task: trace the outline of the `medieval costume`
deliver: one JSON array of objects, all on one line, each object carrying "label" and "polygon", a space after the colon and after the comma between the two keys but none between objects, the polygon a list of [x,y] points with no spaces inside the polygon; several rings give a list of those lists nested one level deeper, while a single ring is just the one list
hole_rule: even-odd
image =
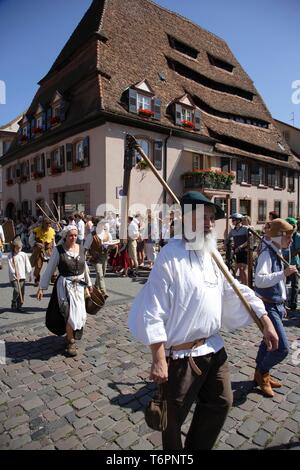
[{"label": "medieval costume", "polygon": [[106,273],[108,256],[110,246],[112,246],[108,243],[112,241],[112,237],[109,232],[109,228],[108,224],[99,221],[97,228],[94,232],[90,233],[85,241],[84,245],[84,249],[88,251],[91,257],[91,261],[94,265],[96,270],[96,277],[95,286],[100,289],[103,295],[107,298],[108,297],[104,278]]},{"label": "medieval costume", "polygon": [[[44,219],[42,225],[34,228],[33,229],[30,235],[29,242],[32,247],[32,254],[30,258],[31,265],[34,269],[35,285],[38,285],[40,278],[40,274],[44,261],[47,263],[51,256],[53,248],[55,245],[55,230],[51,226],[51,221]],[[52,280],[54,282],[54,276]]]},{"label": "medieval costume", "polygon": [[[185,449],[211,449],[223,425],[232,402],[232,395],[227,358],[223,341],[219,334],[221,327],[231,330],[249,325],[253,320],[212,258],[209,245],[200,250],[189,250],[185,239],[172,239],[161,251],[157,258],[148,280],[133,302],[128,322],[131,333],[143,343],[151,347],[153,359],[150,378],[160,384],[164,382],[167,405],[167,428],[162,434],[164,450],[169,449],[177,450],[182,449],[181,434],[181,427],[194,401],[197,401],[192,422],[185,441]],[[199,193],[192,192],[183,197],[183,204],[203,204],[216,213],[213,217],[219,218],[223,215],[221,209]],[[244,296],[254,309],[258,317],[266,316],[266,312],[262,301],[256,297],[251,289],[236,282]],[[169,358],[168,367],[165,355]],[[215,244],[211,242],[214,250]]]},{"label": "medieval costume", "polygon": [[2,254],[4,249],[5,239],[4,232],[1,224],[0,227],[0,269],[2,269]]},{"label": "medieval costume", "polygon": [[282,384],[270,376],[270,371],[274,366],[282,361],[288,355],[289,349],[288,339],[283,326],[282,320],[285,315],[286,288],[285,284],[286,280],[286,276],[292,275],[297,273],[297,267],[292,265],[285,270],[282,263],[276,253],[281,254],[281,248],[287,248],[292,242],[292,238],[294,227],[284,220],[279,218],[270,222],[270,230],[267,232],[268,238],[261,246],[261,250],[257,262],[255,272],[255,292],[263,301],[269,317],[273,324],[279,338],[279,346],[277,351],[268,351],[264,342],[261,342],[256,359],[256,369],[254,378],[255,382],[259,385],[264,395],[268,397],[273,397],[274,393],[273,388],[280,388]]},{"label": "medieval costume", "polygon": [[12,309],[17,309],[18,312],[24,313],[22,306],[24,302],[25,291],[25,287],[26,275],[31,272],[31,265],[27,254],[21,251],[23,246],[20,237],[16,237],[11,243],[12,250],[8,257],[8,267],[9,279],[13,288],[13,294],[11,306]]},{"label": "medieval costume", "polygon": [[[46,315],[46,325],[51,332],[58,335],[63,335],[66,331],[66,322],[70,325],[75,333],[75,339],[81,339],[82,331],[86,321],[85,296],[85,287],[92,287],[88,266],[85,261],[84,249],[80,245],[77,253],[67,249],[65,245],[61,244],[54,248],[46,270],[41,278],[39,289],[44,290],[48,288],[51,277],[57,267],[59,274],[53,289]],[[76,230],[75,226],[67,226],[62,234],[63,241],[69,230]]]}]

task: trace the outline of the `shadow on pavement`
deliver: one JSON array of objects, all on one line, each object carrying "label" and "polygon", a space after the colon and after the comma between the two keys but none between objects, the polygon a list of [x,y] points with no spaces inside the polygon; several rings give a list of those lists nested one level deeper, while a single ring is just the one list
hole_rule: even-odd
[{"label": "shadow on pavement", "polygon": [[[152,396],[156,388],[156,385],[152,383],[148,383],[144,381],[139,382],[129,383],[115,382],[109,383],[108,386],[114,390],[116,390],[121,393],[110,400],[111,404],[120,406],[121,407],[130,408],[132,412],[145,409],[148,403],[152,398]],[[144,384],[138,391],[126,393],[126,390],[130,387],[139,384]],[[122,388],[124,388],[124,392],[122,392]],[[125,386],[120,388],[120,385]]]},{"label": "shadow on pavement", "polygon": [[2,283],[0,284],[0,288],[6,288],[11,287],[11,283],[9,282],[7,283]]},{"label": "shadow on pavement", "polygon": [[252,392],[256,389],[253,381],[249,380],[250,381],[243,381],[233,382],[231,383],[232,387],[233,395],[233,406],[238,406],[246,402],[247,398],[247,395]]},{"label": "shadow on pavement", "polygon": [[65,348],[65,338],[56,336],[48,336],[37,340],[29,341],[18,341],[14,342],[8,341],[5,342],[6,350],[6,358],[11,360],[12,363],[17,363],[33,359],[46,360],[63,353]]},{"label": "shadow on pavement", "polygon": [[273,446],[265,447],[264,450],[290,450],[296,447],[298,451],[300,448],[300,441],[298,441],[294,442],[285,444],[281,444],[277,446]]}]

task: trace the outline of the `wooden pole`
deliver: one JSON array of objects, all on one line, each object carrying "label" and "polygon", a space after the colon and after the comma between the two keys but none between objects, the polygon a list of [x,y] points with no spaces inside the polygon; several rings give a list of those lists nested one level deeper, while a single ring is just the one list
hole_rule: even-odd
[{"label": "wooden pole", "polygon": [[47,214],[37,202],[34,203],[37,205],[37,206],[46,217],[54,224],[56,224],[56,222],[50,218]]},{"label": "wooden pole", "polygon": [[60,221],[60,212],[54,200],[52,200],[52,202],[57,212],[58,217],[58,221]]},{"label": "wooden pole", "polygon": [[47,202],[46,203],[47,207],[51,214],[54,218],[54,220],[56,224],[59,228],[61,231],[62,229],[62,228],[54,214]]},{"label": "wooden pole", "polygon": [[[235,283],[235,280],[228,270],[224,263],[215,252],[212,252],[211,255],[217,265],[224,276],[232,287],[235,292],[243,304],[254,321],[263,333],[263,326],[261,321],[256,315],[253,309],[248,302],[243,296],[238,287]],[[166,190],[177,204],[180,204],[180,201],[165,181],[158,172],[152,163],[149,159],[136,141],[135,142],[134,147],[141,156],[148,164],[150,168]],[[131,136],[134,141],[134,137]]]}]

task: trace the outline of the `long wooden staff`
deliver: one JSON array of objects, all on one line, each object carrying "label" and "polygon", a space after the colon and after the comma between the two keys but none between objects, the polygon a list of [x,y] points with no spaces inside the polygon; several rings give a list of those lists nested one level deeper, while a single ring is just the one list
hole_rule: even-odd
[{"label": "long wooden staff", "polygon": [[[259,235],[256,231],[250,228],[248,228],[248,231],[254,235],[263,243],[269,247],[277,256],[284,266],[288,268],[290,266],[288,262],[288,261],[285,260],[270,243],[267,243],[265,239]],[[300,277],[300,275],[297,271],[296,274],[297,275],[299,279]],[[272,241],[271,242],[272,244]]]},{"label": "long wooden staff", "polygon": [[[254,321],[257,325],[259,329],[263,332],[263,326],[261,320],[256,316],[255,312],[247,300],[243,296],[235,282],[235,280],[228,270],[225,264],[222,260],[221,256],[214,252],[212,252],[211,255],[217,265],[243,304]],[[147,163],[150,168],[166,190],[171,196],[177,204],[180,204],[180,201],[170,188],[164,179],[160,175],[157,170],[149,159],[144,152],[133,136],[130,136],[132,140],[131,142],[136,150]]]},{"label": "long wooden staff", "polygon": [[50,217],[42,208],[36,201],[35,203],[37,206],[41,211],[47,218],[48,219],[54,224],[56,224],[56,222],[50,218]]},{"label": "long wooden staff", "polygon": [[53,217],[56,224],[59,228],[61,231],[62,229],[62,228],[54,214],[47,202],[46,201],[46,205],[48,209]]},{"label": "long wooden staff", "polygon": [[13,264],[15,271],[16,278],[17,284],[18,289],[21,302],[22,305],[24,303],[24,301],[21,290],[19,279],[19,274],[17,270],[14,255],[12,258]]},{"label": "long wooden staff", "polygon": [[57,206],[54,200],[52,200],[52,203],[55,208],[57,212],[58,218],[57,220],[60,220],[60,211],[59,211]]}]

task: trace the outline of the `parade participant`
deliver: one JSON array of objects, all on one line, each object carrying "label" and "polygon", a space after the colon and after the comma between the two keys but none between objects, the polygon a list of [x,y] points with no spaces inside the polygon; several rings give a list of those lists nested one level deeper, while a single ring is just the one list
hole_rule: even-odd
[{"label": "parade participant", "polygon": [[2,226],[0,223],[0,271],[2,268],[2,260],[4,248],[5,240],[5,238]]},{"label": "parade participant", "polygon": [[[292,238],[292,243],[288,249],[282,251],[283,257],[287,260],[290,265],[295,265],[299,271],[300,264],[300,260],[299,256],[300,250],[300,234],[297,230],[297,219],[290,217],[284,219],[293,226],[294,232]],[[293,311],[297,309],[297,305],[299,284],[299,278],[296,272],[287,278],[287,284],[290,283],[291,285],[289,298],[287,304],[287,308],[289,311]]]},{"label": "parade participant", "polygon": [[270,375],[270,371],[275,365],[279,363],[288,355],[289,349],[288,340],[283,326],[282,319],[285,314],[285,310],[284,303],[286,299],[286,289],[285,284],[286,278],[297,272],[296,265],[284,269],[282,262],[276,254],[276,250],[281,255],[281,248],[288,248],[292,241],[293,227],[289,223],[282,219],[278,218],[270,222],[270,228],[268,232],[268,236],[262,246],[257,262],[255,272],[255,292],[263,301],[269,317],[273,324],[279,338],[279,346],[277,351],[268,351],[265,344],[262,340],[256,359],[256,367],[254,379],[259,386],[266,397],[273,397],[274,393],[273,388],[281,387],[281,383],[274,380]]},{"label": "parade participant", "polygon": [[247,262],[247,250],[248,230],[247,226],[242,225],[243,214],[235,213],[231,216],[234,227],[231,229],[225,242],[225,244],[231,239],[233,239],[233,249],[236,256],[236,271],[239,270],[240,280],[241,283],[247,285],[248,281]]},{"label": "parade participant", "polygon": [[[44,217],[41,225],[33,229],[31,233],[29,238],[29,242],[32,248],[32,254],[30,258],[31,265],[34,269],[35,286],[37,287],[40,280],[40,274],[44,261],[48,261],[52,253],[53,248],[55,245],[55,230],[51,226],[51,221],[46,217]],[[54,277],[52,280],[54,281]]]},{"label": "parade participant", "polygon": [[96,278],[95,285],[102,293],[105,298],[108,298],[105,282],[104,278],[106,273],[108,256],[110,244],[108,243],[112,241],[112,237],[109,231],[109,225],[103,220],[98,223],[97,227],[94,232],[90,233],[85,241],[84,245],[84,249],[88,251],[91,257],[91,261],[94,265],[96,270]]},{"label": "parade participant", "polygon": [[[164,384],[167,403],[167,428],[162,432],[163,450],[182,450],[181,427],[194,401],[197,401],[191,425],[187,433],[184,448],[190,450],[203,450],[212,448],[224,423],[232,401],[232,394],[227,357],[222,339],[219,335],[221,326],[231,330],[245,326],[253,322],[242,302],[217,266],[211,255],[216,248],[216,239],[213,229],[215,220],[224,217],[223,211],[202,194],[197,192],[189,192],[182,197],[183,225],[192,217],[192,231],[199,230],[196,226],[196,210],[199,205],[204,205],[204,242],[201,249],[190,250],[186,239],[177,239],[177,235],[162,249],[156,260],[147,282],[135,299],[130,312],[128,322],[131,333],[146,345],[150,346],[152,353],[152,363],[150,377],[157,384]],[[264,335],[269,349],[277,349],[277,337],[271,322],[267,317],[263,302],[257,298],[251,289],[235,281],[244,296],[255,311],[264,326]]]},{"label": "parade participant", "polygon": [[127,247],[131,265],[131,270],[130,275],[134,277],[138,276],[138,269],[137,248],[137,240],[139,239],[140,235],[139,227],[139,223],[138,219],[131,216],[129,216],[128,219],[128,240]]},{"label": "parade participant", "polygon": [[269,222],[271,222],[271,221],[276,219],[279,218],[279,214],[278,214],[274,211],[270,211],[269,214]]},{"label": "parade participant", "polygon": [[77,354],[75,339],[81,339],[82,331],[86,321],[85,296],[84,289],[86,285],[91,293],[92,285],[87,265],[85,261],[84,248],[76,243],[77,239],[77,228],[72,225],[65,227],[62,237],[62,244],[55,247],[46,270],[42,276],[36,298],[40,301],[43,297],[43,291],[47,289],[51,278],[57,267],[59,275],[54,286],[48,307],[46,317],[46,326],[54,333],[60,335],[66,333],[67,341],[67,347],[66,352],[71,356],[76,356]]},{"label": "parade participant", "polygon": [[8,267],[9,279],[13,288],[13,295],[12,299],[11,308],[16,310],[21,313],[24,313],[25,311],[22,306],[24,302],[25,291],[25,287],[26,275],[31,272],[31,265],[28,256],[22,250],[23,245],[20,237],[18,236],[10,243],[12,251],[8,256]]},{"label": "parade participant", "polygon": [[84,241],[85,231],[85,224],[80,214],[76,214],[75,217],[76,224],[78,231],[77,243],[81,245]]}]

